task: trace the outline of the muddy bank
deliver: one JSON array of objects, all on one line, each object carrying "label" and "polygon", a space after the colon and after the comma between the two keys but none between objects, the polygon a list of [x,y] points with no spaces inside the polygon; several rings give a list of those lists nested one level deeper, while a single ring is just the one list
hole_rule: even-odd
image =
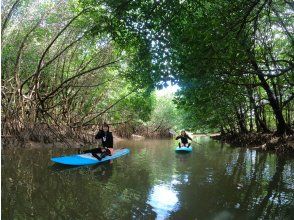
[{"label": "muddy bank", "polygon": [[[85,129],[81,129],[57,128],[45,126],[38,125],[30,129],[23,129],[16,132],[15,130],[13,134],[1,134],[1,147],[4,148],[20,147],[21,148],[35,148],[58,147],[79,148],[81,145],[86,146],[96,146],[100,142],[94,138],[98,130],[97,128]],[[171,134],[167,134],[162,135],[158,134],[150,134],[148,135],[140,133],[133,134],[131,133],[124,133],[120,130],[116,129],[112,129],[114,140],[114,147],[119,142],[126,139],[141,140],[147,138],[167,138]]]},{"label": "muddy bank", "polygon": [[[60,147],[77,148],[81,145],[88,146],[96,146],[98,142],[95,138],[98,128],[95,127],[87,129],[73,129],[66,127],[61,128],[61,127],[48,126],[40,124],[34,126],[23,129],[16,129],[11,132],[2,132],[1,137],[1,148],[10,148],[14,147],[27,148],[50,147]],[[119,137],[114,131],[113,134],[115,143],[120,141],[125,138]]]},{"label": "muddy bank", "polygon": [[[81,144],[85,146],[97,144],[97,140],[94,138],[100,127],[99,125],[95,125],[86,127],[71,127],[64,125],[50,125],[46,123],[30,124],[23,126],[19,123],[6,123],[2,130],[1,137],[1,144],[2,148],[19,147],[26,147],[35,148],[35,146],[48,147],[62,146],[67,147],[79,147]],[[115,125],[109,124],[114,137],[114,141],[116,142],[122,139],[131,139],[156,138],[167,138],[172,137],[168,129],[160,129],[156,131],[150,132],[148,127],[140,125],[138,126],[131,126],[127,124],[123,124]]]},{"label": "muddy bank", "polygon": [[[81,144],[85,147],[95,146],[99,143],[97,140],[93,139],[93,141],[89,142],[90,141],[84,142],[82,141],[84,140],[78,140],[68,139],[61,141],[56,140],[48,143],[49,142],[37,141],[28,140],[26,141],[20,141],[16,139],[14,138],[16,137],[9,137],[10,140],[6,140],[9,138],[3,138],[2,136],[1,147],[4,148],[10,148],[14,147],[27,148],[32,148],[30,149],[37,148],[45,148],[52,147],[61,148],[65,147],[72,148],[80,148]],[[117,147],[116,144],[121,141],[126,139],[124,139],[114,135],[114,146]]]},{"label": "muddy bank", "polygon": [[250,133],[246,134],[226,134],[212,135],[210,136],[212,139],[221,141],[229,144],[234,147],[245,147],[263,150],[266,151],[274,151],[278,153],[289,153],[294,154],[294,137],[293,135],[289,136],[278,137],[272,133],[265,134],[263,133]]}]

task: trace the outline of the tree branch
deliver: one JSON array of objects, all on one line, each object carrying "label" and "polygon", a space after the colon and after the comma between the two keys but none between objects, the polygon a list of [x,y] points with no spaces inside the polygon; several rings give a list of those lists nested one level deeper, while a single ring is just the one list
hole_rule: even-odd
[{"label": "tree branch", "polygon": [[[134,89],[127,94],[122,97],[118,100],[112,104],[104,110],[96,115],[96,116],[83,123],[82,126],[88,125],[87,124],[100,116],[106,112],[117,104],[131,94],[137,90],[137,88]],[[79,127],[78,125],[77,127]]]},{"label": "tree branch", "polygon": [[80,73],[69,78],[64,81],[50,93],[40,100],[44,101],[53,95],[66,84],[72,80],[76,78],[86,74],[90,72],[92,72],[99,69],[106,67],[115,63],[119,61],[120,60],[117,60],[113,61],[109,63],[104,64],[100,66],[96,67],[93,68]]},{"label": "tree branch", "polygon": [[[20,1],[21,0],[16,0],[14,4],[12,6],[9,12],[5,18],[3,24],[2,23],[1,33],[3,39],[4,28],[5,29],[6,27],[8,22],[11,17],[14,10],[18,5],[18,4]],[[3,14],[3,11],[2,12]]]}]

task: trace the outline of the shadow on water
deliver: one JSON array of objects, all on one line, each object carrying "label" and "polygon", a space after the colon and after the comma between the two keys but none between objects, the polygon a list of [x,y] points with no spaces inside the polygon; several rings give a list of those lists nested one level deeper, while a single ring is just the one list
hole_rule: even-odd
[{"label": "shadow on water", "polygon": [[185,154],[183,155],[190,154],[191,154],[191,152],[185,151],[176,151],[175,153],[178,155],[182,155]]},{"label": "shadow on water", "polygon": [[102,163],[89,166],[74,166],[58,164],[54,164],[51,166],[49,166],[49,170],[54,173],[62,173],[67,172],[67,173],[75,175],[77,173],[84,175],[93,175],[96,179],[98,181],[105,182],[110,178],[111,178],[113,171],[113,161],[107,161]]},{"label": "shadow on water", "polygon": [[49,170],[54,171],[52,172],[64,171],[68,170],[69,171],[78,170],[80,169],[95,170],[100,167],[107,167],[107,165],[110,165],[114,162],[110,161],[106,161],[102,163],[89,166],[85,166],[81,165],[79,166],[67,165],[55,163],[52,165],[48,166]]},{"label": "shadow on water", "polygon": [[187,163],[192,157],[192,153],[176,153],[175,156],[176,160],[182,163]]}]

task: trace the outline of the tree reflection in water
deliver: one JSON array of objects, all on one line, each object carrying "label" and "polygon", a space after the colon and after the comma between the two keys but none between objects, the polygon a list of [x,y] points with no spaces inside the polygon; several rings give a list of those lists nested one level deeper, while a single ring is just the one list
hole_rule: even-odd
[{"label": "tree reflection in water", "polygon": [[174,142],[167,140],[146,140],[141,141],[121,143],[121,147],[128,147],[132,150],[130,155],[114,161],[113,165],[107,164],[71,169],[52,166],[50,159],[53,155],[70,154],[70,150],[62,149],[39,149],[31,150],[27,149],[9,150],[2,151],[2,210],[2,219],[42,219],[46,216],[50,219],[155,219],[222,219],[291,219],[294,214],[294,202],[293,159],[282,156],[251,150],[230,148],[225,145],[221,147],[219,143],[206,141],[204,147],[194,147],[192,153],[187,155],[177,155],[174,151]]}]

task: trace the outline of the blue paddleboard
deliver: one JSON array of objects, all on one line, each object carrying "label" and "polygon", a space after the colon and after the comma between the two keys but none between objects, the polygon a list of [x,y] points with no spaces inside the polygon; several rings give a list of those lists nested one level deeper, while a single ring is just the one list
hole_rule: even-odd
[{"label": "blue paddleboard", "polygon": [[182,148],[178,147],[174,150],[177,152],[192,152],[192,146],[188,146],[190,147],[180,147]]},{"label": "blue paddleboard", "polygon": [[78,166],[83,165],[92,165],[102,163],[106,161],[112,160],[130,153],[130,150],[128,149],[118,149],[117,151],[116,149],[112,155],[113,156],[107,156],[100,161],[97,158],[93,157],[91,153],[81,154],[66,156],[50,158],[52,159],[50,160],[56,163],[67,165],[74,165]]}]

